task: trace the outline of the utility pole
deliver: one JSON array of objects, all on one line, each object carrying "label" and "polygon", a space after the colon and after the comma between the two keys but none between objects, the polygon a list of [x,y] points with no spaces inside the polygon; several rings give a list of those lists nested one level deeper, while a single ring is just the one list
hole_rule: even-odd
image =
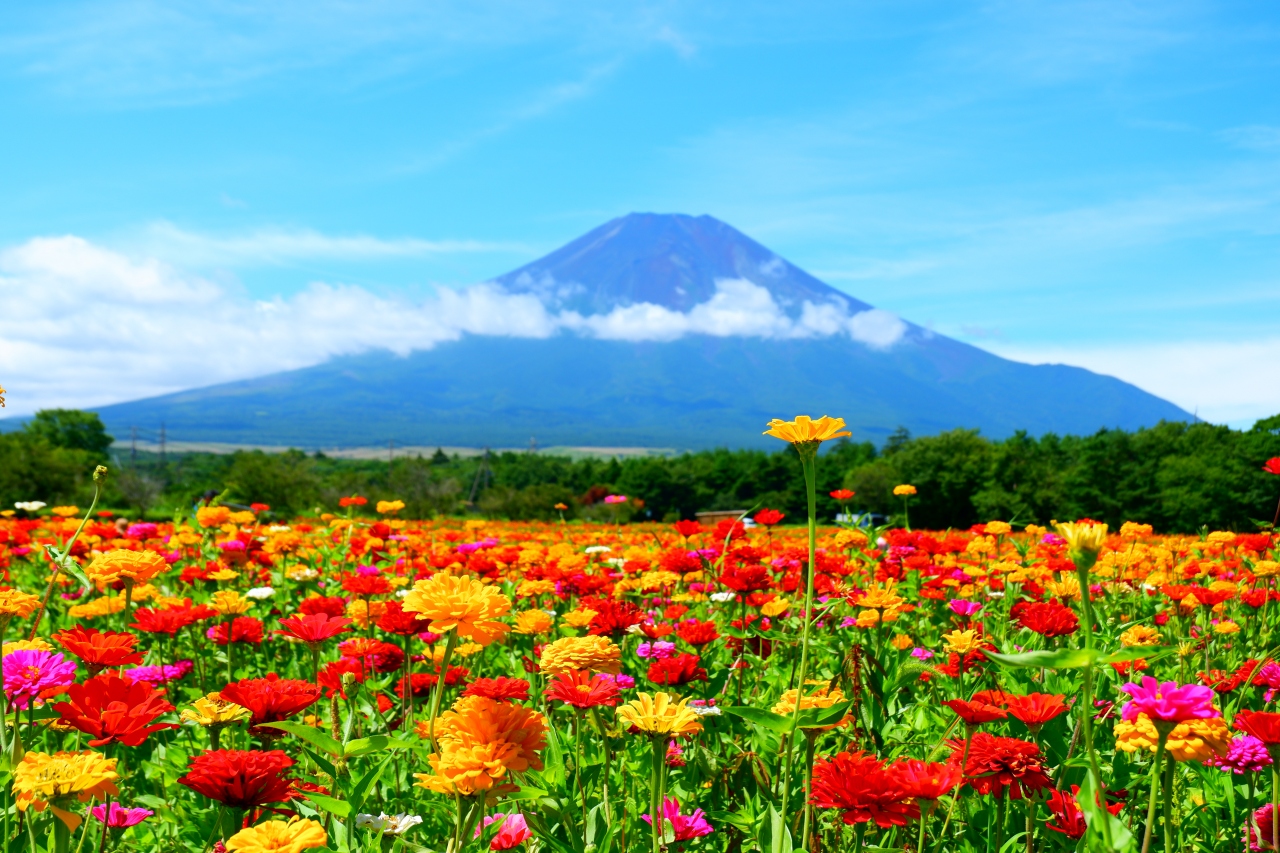
[{"label": "utility pole", "polygon": [[166,427],[164,422],[162,422],[159,433],[159,460],[162,467],[166,461]]},{"label": "utility pole", "polygon": [[489,485],[491,474],[489,463],[490,452],[488,447],[486,447],[480,465],[477,470],[475,479],[469,497],[468,504],[474,505],[483,478],[485,487]]},{"label": "utility pole", "polygon": [[529,454],[536,454],[538,450],[537,442],[535,436],[531,436],[530,440],[529,449]]},{"label": "utility pole", "polygon": [[137,441],[137,426],[130,426],[131,438],[131,450],[130,461],[131,467],[136,467]]}]

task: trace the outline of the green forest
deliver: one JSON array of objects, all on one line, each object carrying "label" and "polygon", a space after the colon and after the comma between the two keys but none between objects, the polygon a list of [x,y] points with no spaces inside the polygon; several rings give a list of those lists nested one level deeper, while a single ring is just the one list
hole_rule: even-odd
[{"label": "green forest", "polygon": [[[475,514],[508,519],[556,519],[556,503],[567,504],[566,517],[675,521],[705,510],[767,507],[782,510],[796,523],[804,516],[803,482],[794,452],[782,444],[776,452],[725,449],[662,457],[596,459],[509,452],[484,457],[435,455],[378,461],[339,459],[299,451],[171,454],[131,454],[114,443],[95,414],[73,410],[41,411],[21,429],[0,435],[0,499],[7,508],[18,501],[88,504],[92,466],[106,463],[111,471],[104,505],[129,516],[166,517],[212,493],[228,503],[267,503],[278,518],[335,509],[342,495],[404,500],[411,517]],[[847,507],[901,519],[903,500],[892,496],[893,486],[908,482],[919,489],[908,508],[913,527],[965,527],[995,518],[1021,524],[1087,516],[1115,525],[1127,520],[1149,523],[1164,532],[1194,532],[1202,527],[1243,531],[1271,521],[1280,493],[1280,478],[1261,471],[1265,460],[1280,455],[1280,414],[1243,431],[1205,423],[1167,423],[1131,432],[1106,428],[1088,436],[1027,435],[991,440],[969,429],[916,438],[899,429],[882,447],[845,440],[826,445],[819,464],[820,513],[829,520],[841,507],[826,494],[841,487],[857,492]],[[600,503],[610,492],[638,498],[618,508]]]}]

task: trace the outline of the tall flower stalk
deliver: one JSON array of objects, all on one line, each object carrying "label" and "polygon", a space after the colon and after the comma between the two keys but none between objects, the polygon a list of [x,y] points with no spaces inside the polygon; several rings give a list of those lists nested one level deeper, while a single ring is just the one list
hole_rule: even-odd
[{"label": "tall flower stalk", "polygon": [[[790,442],[799,456],[805,481],[808,513],[808,556],[801,642],[801,654],[797,676],[798,697],[792,716],[792,731],[796,729],[807,677],[811,628],[814,621],[813,607],[816,567],[816,458],[822,441],[851,435],[842,419],[824,416],[815,421],[807,416],[797,416],[794,421],[771,420],[765,434]],[[788,812],[794,742],[790,737],[787,742],[781,800],[781,812],[785,818]],[[811,795],[811,773],[806,769],[805,802]]]}]

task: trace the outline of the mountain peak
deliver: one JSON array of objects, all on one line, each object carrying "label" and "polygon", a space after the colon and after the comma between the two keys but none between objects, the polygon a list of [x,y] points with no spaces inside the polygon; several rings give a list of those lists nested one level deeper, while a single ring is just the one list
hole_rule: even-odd
[{"label": "mountain peak", "polygon": [[631,213],[603,224],[548,255],[493,280],[509,292],[533,294],[550,307],[587,314],[604,314],[616,308],[648,303],[684,313],[712,299],[721,281],[745,281],[768,290],[773,299],[785,309],[798,310],[803,303],[838,303],[854,313],[871,307],[825,284],[722,221],[706,215]]}]

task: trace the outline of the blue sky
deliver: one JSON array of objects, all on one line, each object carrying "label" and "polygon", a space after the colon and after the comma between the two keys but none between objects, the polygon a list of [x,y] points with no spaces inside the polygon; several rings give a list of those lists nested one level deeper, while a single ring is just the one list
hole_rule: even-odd
[{"label": "blue sky", "polygon": [[[338,292],[376,312],[503,274],[616,215],[638,210],[710,214],[727,221],[812,273],[878,307],[1013,358],[1078,364],[1132,381],[1212,420],[1242,425],[1280,408],[1280,7],[1257,3],[1140,2],[630,3],[11,3],[0,9],[0,187],[0,306],[11,320],[0,334],[0,372],[16,412],[47,404],[92,404],[304,364],[332,352],[314,341],[237,338],[237,316],[293,310],[294,301]],[[127,329],[102,339],[113,316]]]}]

